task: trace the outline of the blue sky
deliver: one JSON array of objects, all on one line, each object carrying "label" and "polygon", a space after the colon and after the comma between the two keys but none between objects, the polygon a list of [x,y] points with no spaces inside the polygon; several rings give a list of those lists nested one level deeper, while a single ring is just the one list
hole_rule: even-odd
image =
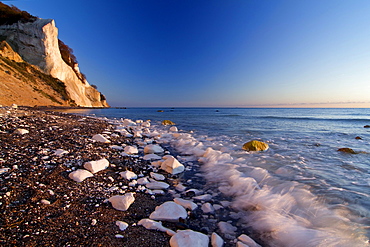
[{"label": "blue sky", "polygon": [[112,106],[164,106],[173,107],[184,106],[291,107],[370,107],[370,1],[326,0],[293,0],[289,1],[273,0],[135,0],[90,1],[78,0],[19,0],[15,1],[4,1],[41,18],[54,18],[59,31],[59,38],[72,48],[89,83],[97,85]]}]

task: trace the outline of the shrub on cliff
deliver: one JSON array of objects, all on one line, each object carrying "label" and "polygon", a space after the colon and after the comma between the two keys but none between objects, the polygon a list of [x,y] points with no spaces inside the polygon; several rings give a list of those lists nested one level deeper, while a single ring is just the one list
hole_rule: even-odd
[{"label": "shrub on cliff", "polygon": [[9,6],[0,2],[0,25],[10,25],[19,21],[23,22],[23,23],[27,22],[31,22],[35,21],[38,17],[33,16],[27,12],[19,10],[17,7],[13,6]]}]

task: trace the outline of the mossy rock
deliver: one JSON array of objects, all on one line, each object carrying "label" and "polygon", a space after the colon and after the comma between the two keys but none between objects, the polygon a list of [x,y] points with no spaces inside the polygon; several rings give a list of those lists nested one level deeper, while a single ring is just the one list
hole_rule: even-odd
[{"label": "mossy rock", "polygon": [[248,151],[266,151],[269,147],[270,146],[266,143],[260,141],[254,140],[248,142],[243,145],[242,149]]},{"label": "mossy rock", "polygon": [[340,148],[336,151],[338,151],[351,154],[358,154],[358,152],[355,152],[353,149],[349,148]]},{"label": "mossy rock", "polygon": [[175,123],[169,120],[163,120],[162,123],[162,125],[175,125]]}]

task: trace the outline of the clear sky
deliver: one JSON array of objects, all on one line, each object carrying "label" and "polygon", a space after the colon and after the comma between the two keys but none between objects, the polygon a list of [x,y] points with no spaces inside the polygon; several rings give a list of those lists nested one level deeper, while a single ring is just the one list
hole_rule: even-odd
[{"label": "clear sky", "polygon": [[82,72],[86,75],[90,84],[94,84],[105,95],[112,106],[166,106],[170,107],[187,106],[228,106],[246,107],[283,106],[300,107],[370,107],[370,0],[268,0],[113,0],[109,1],[81,0],[20,0],[3,2],[17,7],[41,18],[53,18],[59,30],[59,38],[74,50]]}]

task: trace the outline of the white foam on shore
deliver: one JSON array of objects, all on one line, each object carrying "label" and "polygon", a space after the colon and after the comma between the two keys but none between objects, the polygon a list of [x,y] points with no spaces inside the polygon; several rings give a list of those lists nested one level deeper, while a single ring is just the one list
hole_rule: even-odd
[{"label": "white foam on shore", "polygon": [[[271,153],[259,153],[251,154],[241,150],[234,141],[222,136],[222,142],[207,136],[196,136],[195,134],[179,132],[174,133],[170,131],[169,127],[152,124],[147,134],[156,139],[157,142],[171,145],[182,155],[190,156],[189,160],[198,160],[201,164],[201,169],[208,183],[213,184],[216,189],[226,197],[232,197],[231,208],[241,216],[239,220],[244,227],[252,227],[269,246],[303,246],[312,247],[323,246],[327,247],[334,246],[369,246],[369,241],[366,237],[364,227],[361,223],[361,217],[356,216],[346,207],[333,208],[322,200],[310,192],[310,186],[293,180],[294,178],[305,177],[298,173],[295,166],[286,161],[283,155]],[[137,130],[148,128],[139,123],[129,127]],[[299,162],[304,163],[304,158],[294,154],[289,154]],[[278,167],[272,172],[265,169],[265,165]],[[113,123],[116,124],[125,123],[133,121],[124,120]],[[274,143],[268,144],[274,149]],[[253,164],[258,164],[258,168]]]},{"label": "white foam on shore", "polygon": [[[310,187],[295,181],[283,180],[265,169],[253,166],[247,152],[233,151],[232,141],[225,146],[204,136],[196,138],[188,133],[178,133],[174,135],[168,135],[166,130],[161,128],[156,130],[163,136],[159,141],[169,144],[182,154],[192,155],[197,157],[202,164],[201,168],[208,182],[213,183],[224,196],[233,197],[232,206],[233,210],[240,212],[243,216],[240,220],[244,224],[251,227],[260,234],[262,239],[268,242],[270,246],[301,246],[304,242],[304,246],[365,246],[369,243],[362,225],[358,224],[349,210],[333,210],[315,195],[310,192]],[[262,163],[271,161],[268,155],[261,153],[257,159]],[[288,167],[279,171],[281,175],[289,177],[292,173]],[[284,160],[283,156],[275,155],[277,160]],[[211,147],[218,147],[218,151]]]}]

